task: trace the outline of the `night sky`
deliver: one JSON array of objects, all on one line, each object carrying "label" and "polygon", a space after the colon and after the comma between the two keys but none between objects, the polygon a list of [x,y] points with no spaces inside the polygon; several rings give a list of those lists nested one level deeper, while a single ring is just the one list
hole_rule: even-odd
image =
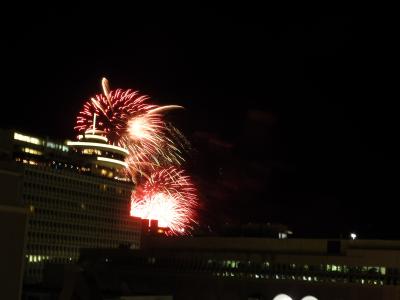
[{"label": "night sky", "polygon": [[399,143],[398,92],[395,86],[398,48],[395,33],[390,20],[346,15],[290,15],[271,10],[241,8],[161,10],[117,7],[76,7],[40,8],[36,7],[9,11],[9,18],[2,19],[2,109],[1,128],[14,128],[24,132],[56,138],[73,138],[75,118],[84,101],[101,90],[100,79],[105,75],[113,88],[133,88],[151,96],[156,104],[181,104],[187,109],[168,114],[168,119],[180,128],[191,142],[193,148],[186,167],[194,177],[202,198],[201,223],[216,227],[224,223],[275,222],[288,224],[297,236],[322,237],[345,235],[354,230],[362,237],[400,238],[395,226],[399,212],[395,206],[399,198]]}]

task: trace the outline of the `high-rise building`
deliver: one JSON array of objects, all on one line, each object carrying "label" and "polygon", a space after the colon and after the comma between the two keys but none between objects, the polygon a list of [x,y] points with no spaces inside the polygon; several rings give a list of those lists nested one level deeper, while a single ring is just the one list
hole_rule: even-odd
[{"label": "high-rise building", "polygon": [[78,137],[78,141],[57,142],[24,134],[11,130],[0,130],[0,181],[2,188],[1,205],[24,207],[28,213],[28,220],[25,255],[25,283],[34,283],[42,280],[45,262],[72,263],[78,259],[80,248],[115,248],[123,244],[138,249],[140,241],[140,220],[129,216],[130,197],[134,184],[126,177],[124,157],[128,154],[126,149],[110,144],[101,131],[91,130]]}]

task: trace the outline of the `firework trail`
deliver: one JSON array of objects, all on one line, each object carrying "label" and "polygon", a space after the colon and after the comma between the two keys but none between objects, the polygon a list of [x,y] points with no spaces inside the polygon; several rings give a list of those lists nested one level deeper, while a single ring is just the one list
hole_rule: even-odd
[{"label": "firework trail", "polygon": [[112,91],[108,82],[104,77],[102,81],[103,94],[98,94],[85,103],[77,118],[75,129],[81,134],[88,132],[99,133],[105,135],[111,143],[128,149],[129,154],[126,158],[129,174],[133,182],[137,183],[136,188],[131,197],[131,215],[145,219],[158,220],[160,226],[169,228],[168,234],[187,234],[195,223],[196,211],[198,203],[196,191],[188,176],[183,171],[175,168],[183,162],[183,152],[189,152],[190,144],[181,132],[171,124],[163,121],[163,113],[172,109],[183,108],[176,105],[160,106],[148,104],[149,96],[141,95],[136,91],[119,89]]},{"label": "firework trail", "polygon": [[183,108],[176,105],[160,106],[147,104],[148,96],[141,95],[136,91],[119,89],[111,91],[107,80],[104,77],[102,81],[103,94],[98,94],[85,103],[77,118],[75,129],[81,134],[87,131],[95,129],[93,122],[95,113],[97,118],[96,131],[102,131],[112,143],[128,149],[129,153],[127,160],[132,177],[145,173],[160,166],[164,166],[172,164],[179,164],[184,160],[182,156],[181,152],[169,135],[169,131],[162,117],[162,113],[172,109]]},{"label": "firework trail", "polygon": [[185,175],[183,170],[177,170],[174,166],[156,171],[146,180],[136,188],[131,197],[131,216],[139,217],[143,219],[158,220],[159,227],[168,227],[171,234],[177,235],[180,234],[187,234],[191,228],[191,224],[195,223],[195,213],[198,203],[195,186],[191,183],[189,176]]}]

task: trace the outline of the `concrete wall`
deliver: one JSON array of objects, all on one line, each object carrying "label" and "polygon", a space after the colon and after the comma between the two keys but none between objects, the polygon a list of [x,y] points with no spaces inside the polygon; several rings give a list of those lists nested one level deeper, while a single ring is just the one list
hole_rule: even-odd
[{"label": "concrete wall", "polygon": [[24,252],[26,240],[27,222],[27,212],[25,209],[9,206],[0,205],[0,283],[1,299],[21,299],[21,293],[24,270]]},{"label": "concrete wall", "polygon": [[0,199],[0,205],[8,205],[15,206],[20,204],[22,187],[22,183],[23,177],[22,173],[18,171],[14,164],[7,164],[7,165],[0,163],[0,184],[1,188]]}]

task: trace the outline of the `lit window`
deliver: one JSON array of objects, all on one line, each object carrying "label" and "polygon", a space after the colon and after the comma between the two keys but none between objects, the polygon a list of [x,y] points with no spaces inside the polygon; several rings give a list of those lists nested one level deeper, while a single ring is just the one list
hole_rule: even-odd
[{"label": "lit window", "polygon": [[287,233],[278,233],[279,240],[280,239],[286,239],[287,237]]},{"label": "lit window", "polygon": [[15,132],[14,135],[14,139],[17,140],[23,141],[29,143],[38,145],[42,145],[43,143],[42,141],[37,138],[32,137],[20,134]]},{"label": "lit window", "polygon": [[96,149],[83,149],[83,154],[88,154],[92,155],[94,154],[98,155],[102,155],[102,152],[100,150]]},{"label": "lit window", "polygon": [[57,148],[57,145],[51,142],[48,142],[47,141],[46,146],[50,148],[55,149]]},{"label": "lit window", "polygon": [[22,148],[22,151],[26,153],[37,155],[42,155],[42,152],[31,148]]}]

